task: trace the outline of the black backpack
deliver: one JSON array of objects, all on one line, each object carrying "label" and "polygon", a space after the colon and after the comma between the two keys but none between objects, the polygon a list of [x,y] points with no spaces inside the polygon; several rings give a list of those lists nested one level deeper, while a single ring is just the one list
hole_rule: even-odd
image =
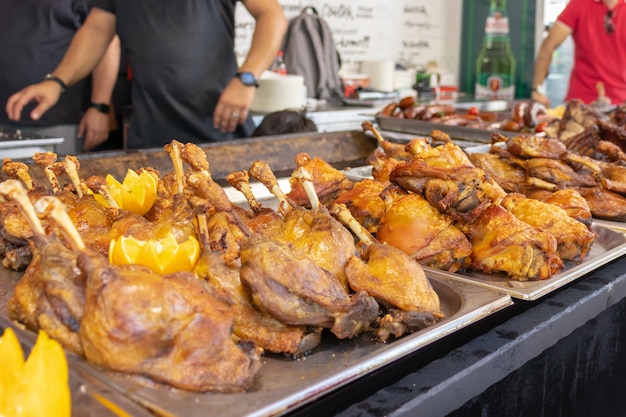
[{"label": "black backpack", "polygon": [[343,86],[339,76],[340,60],[329,26],[319,15],[314,7],[306,6],[298,16],[290,20],[286,34],[283,41],[283,54],[288,73],[302,75],[307,89],[307,97],[338,103],[343,102]]}]

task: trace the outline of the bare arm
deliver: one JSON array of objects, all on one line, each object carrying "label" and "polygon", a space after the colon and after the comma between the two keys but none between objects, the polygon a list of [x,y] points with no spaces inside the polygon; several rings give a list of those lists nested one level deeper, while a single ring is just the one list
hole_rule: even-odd
[{"label": "bare arm", "polygon": [[[105,54],[92,73],[92,80],[91,103],[97,103],[110,104],[114,87],[119,73],[120,57],[120,45],[119,38],[115,36],[109,46]],[[85,139],[83,150],[87,152],[108,139],[110,128],[110,123],[109,114],[105,114],[94,108],[89,108],[85,113],[79,125],[78,136]]]},{"label": "bare arm", "polygon": [[[52,73],[63,81],[69,86],[84,78],[92,72],[105,54],[115,34],[115,15],[94,7],[89,14],[85,22],[74,36],[67,52],[58,67]],[[31,113],[31,118],[35,120],[39,119],[41,115],[57,102],[61,93],[61,88],[56,82],[46,81],[27,87],[11,96],[7,102],[6,109],[9,118],[15,121],[19,120],[22,109],[27,103],[37,100],[38,104]]]},{"label": "bare arm", "polygon": [[[533,89],[542,84],[547,76],[553,53],[571,33],[571,29],[565,25],[557,21],[550,29],[547,36],[543,41],[541,45],[535,61],[532,83]],[[548,106],[550,104],[549,100],[546,96],[535,91],[532,94],[532,99]]]},{"label": "bare arm", "polygon": [[[280,5],[277,0],[243,0],[243,4],[256,20],[255,28],[249,52],[239,71],[248,71],[259,77],[270,65],[282,43],[287,26],[287,21]],[[244,86],[239,79],[234,78],[226,87],[219,100],[214,113],[214,126],[223,131],[234,131],[238,123],[246,119],[255,91],[254,87]],[[238,118],[231,117],[234,113]]]}]

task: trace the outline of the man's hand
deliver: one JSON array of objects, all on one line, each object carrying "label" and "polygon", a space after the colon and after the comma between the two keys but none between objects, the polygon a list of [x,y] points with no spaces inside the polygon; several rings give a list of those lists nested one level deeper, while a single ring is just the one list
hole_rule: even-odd
[{"label": "man's hand", "polygon": [[24,106],[33,101],[35,101],[39,104],[31,111],[30,116],[33,120],[37,120],[51,107],[56,104],[62,92],[60,85],[50,79],[36,84],[31,85],[12,95],[8,100],[6,106],[6,111],[9,118],[14,121],[19,121]]},{"label": "man's hand", "polygon": [[255,86],[244,86],[239,79],[234,78],[226,87],[220,97],[214,113],[214,127],[223,132],[233,132],[236,128],[236,126],[246,120],[255,92]]},{"label": "man's hand", "polygon": [[84,139],[83,151],[87,152],[91,150],[108,139],[109,135],[109,115],[101,112],[94,108],[89,108],[82,117],[78,129],[77,136]]},{"label": "man's hand", "polygon": [[534,91],[531,94],[531,98],[532,100],[544,105],[547,108],[551,107],[550,106],[550,101],[548,97],[538,92]]}]

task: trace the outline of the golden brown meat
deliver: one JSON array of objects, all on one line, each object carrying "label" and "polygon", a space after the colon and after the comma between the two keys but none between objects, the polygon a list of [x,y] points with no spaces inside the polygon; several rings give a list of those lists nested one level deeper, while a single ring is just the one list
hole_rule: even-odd
[{"label": "golden brown meat", "polygon": [[[308,209],[296,205],[280,191],[274,175],[265,163],[257,161],[250,171],[251,175],[264,184],[275,196],[279,201],[279,208],[283,214],[283,219],[271,222],[261,231],[262,235],[291,246],[295,252],[307,257],[323,268],[337,277],[347,292],[349,288],[344,269],[348,260],[356,251],[353,237],[348,230],[329,214],[327,210],[318,199],[312,183],[310,174],[305,168],[299,168],[293,172],[292,179],[300,183],[312,208]],[[261,166],[266,166],[262,169],[256,169]]]},{"label": "golden brown meat", "polygon": [[594,218],[623,222],[626,221],[626,197],[614,192],[598,187],[576,187],[575,190],[577,191],[584,197],[588,204]]},{"label": "golden brown meat", "polygon": [[409,194],[390,203],[390,207],[382,218],[377,233],[378,240],[400,249],[410,257],[422,264],[451,272],[455,272],[468,265],[472,251],[471,245],[464,234],[455,226],[451,217],[441,213],[429,203],[419,194]]},{"label": "golden brown meat", "polygon": [[467,155],[473,165],[481,169],[489,175],[507,192],[524,192],[527,185],[527,177],[525,169],[519,166],[513,164],[508,160],[496,154],[490,153],[471,153]]},{"label": "golden brown meat", "polygon": [[351,288],[357,291],[363,291],[374,297],[383,305],[387,306],[387,311],[378,323],[377,338],[384,342],[392,335],[398,338],[405,333],[415,331],[434,324],[444,317],[441,308],[439,296],[432,287],[420,265],[396,247],[376,241],[350,213],[345,206],[337,204],[332,207],[332,212],[360,238],[360,257],[355,256],[350,259],[346,269]]},{"label": "golden brown meat", "polygon": [[255,307],[284,323],[294,325],[304,325],[328,328],[340,339],[349,338],[367,330],[378,314],[378,305],[375,300],[364,292],[348,295],[337,277],[319,266],[308,258],[292,250],[291,246],[270,238],[253,235],[241,251],[241,281],[250,293]]},{"label": "golden brown meat", "polygon": [[178,388],[194,391],[212,391],[229,392],[244,391],[251,386],[259,365],[259,351],[252,346],[239,346],[233,340],[231,332],[233,314],[229,307],[210,294],[206,286],[192,274],[182,272],[161,276],[144,267],[132,266],[123,268],[110,265],[105,258],[87,250],[78,254],[78,265],[87,275],[86,304],[79,334],[86,358],[93,363],[116,371],[143,375]]},{"label": "golden brown meat", "polygon": [[592,223],[592,214],[588,203],[578,190],[570,189],[565,189],[552,192],[552,191],[537,189],[532,189],[527,192],[527,196],[548,203],[553,204],[565,210],[570,217],[583,223],[588,227],[590,227]]},{"label": "golden brown meat", "polygon": [[[303,168],[310,172],[315,190],[315,191],[323,205],[333,201],[339,194],[346,190],[350,189],[353,185],[352,181],[346,177],[345,173],[333,167],[327,162],[319,158],[311,158],[307,153],[300,153],[295,157],[296,169]],[[309,198],[302,186],[295,178],[289,178],[291,188],[287,195],[294,202],[299,205],[304,206],[309,205]]]},{"label": "golden brown meat", "polygon": [[85,300],[84,298],[85,276],[76,266],[76,252],[69,249],[56,238],[47,236],[23,187],[15,180],[7,180],[0,184],[0,194],[10,198],[22,211],[33,232],[33,258],[17,284],[7,306],[10,318],[18,321],[33,331],[44,330],[66,348],[77,354],[83,353],[78,334],[79,326],[83,313]]},{"label": "golden brown meat", "polygon": [[204,251],[194,268],[194,273],[200,278],[205,279],[213,289],[216,296],[230,307],[233,313],[233,334],[242,340],[250,340],[263,349],[275,353],[281,353],[293,355],[307,353],[320,343],[321,329],[312,331],[303,326],[293,326],[284,324],[272,317],[261,312],[253,306],[248,294],[241,283],[239,265],[228,265],[219,252]]},{"label": "golden brown meat", "polygon": [[371,233],[376,233],[381,219],[385,212],[385,204],[380,195],[385,190],[385,184],[375,180],[365,179],[356,183],[352,189],[344,192],[337,197],[334,203],[341,204],[345,204],[355,218]]},{"label": "golden brown meat", "polygon": [[556,238],[548,233],[531,226],[517,218],[500,205],[496,204],[490,204],[473,223],[464,225],[464,231],[473,246],[471,269],[491,273],[503,272],[513,279],[522,281],[531,280],[542,280],[550,278],[562,268],[563,262],[558,255]]},{"label": "golden brown meat", "polygon": [[410,161],[399,165],[394,169],[390,177],[391,181],[407,190],[423,194],[427,201],[441,212],[450,215],[455,220],[470,222],[477,217],[486,206],[493,202],[498,202],[506,193],[499,185],[482,170],[474,166],[460,147],[452,143],[440,146],[434,147],[420,141],[413,140],[406,146],[415,155]]},{"label": "golden brown meat", "polygon": [[386,158],[389,158],[401,160],[407,160],[411,158],[411,154],[405,149],[405,144],[401,143],[392,142],[385,139],[382,136],[370,121],[364,121],[361,126],[364,132],[371,132],[374,136],[378,142],[378,149],[382,150],[382,152]]},{"label": "golden brown meat", "polygon": [[597,233],[589,229],[582,223],[570,217],[566,211],[559,207],[552,204],[529,198],[517,193],[511,193],[504,198],[501,204],[518,219],[532,226],[549,233],[555,237],[557,242],[557,250],[561,259],[579,263],[584,260],[591,246],[597,237]]}]

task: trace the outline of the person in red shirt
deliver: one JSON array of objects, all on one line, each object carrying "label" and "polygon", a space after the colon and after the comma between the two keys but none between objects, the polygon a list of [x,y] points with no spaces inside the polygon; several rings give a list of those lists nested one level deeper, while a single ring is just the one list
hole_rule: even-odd
[{"label": "person in red shirt", "polygon": [[553,52],[568,36],[572,36],[575,49],[574,64],[571,72],[568,91],[565,100],[580,99],[586,103],[593,103],[605,96],[613,104],[620,104],[626,102],[626,0],[571,0],[559,16],[542,43],[536,58],[532,83],[533,88],[532,99],[549,106],[549,99],[541,92],[541,86],[547,76]]}]

